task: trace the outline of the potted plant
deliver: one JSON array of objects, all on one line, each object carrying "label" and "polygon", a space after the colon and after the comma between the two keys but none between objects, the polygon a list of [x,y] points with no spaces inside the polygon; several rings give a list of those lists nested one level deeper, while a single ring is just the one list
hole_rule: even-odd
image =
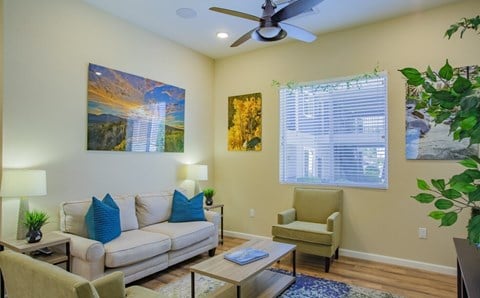
[{"label": "potted plant", "polygon": [[25,216],[24,225],[27,227],[28,231],[26,236],[29,243],[34,243],[40,241],[42,237],[41,227],[46,224],[49,218],[48,213],[41,211],[34,210],[32,211],[26,211]]},{"label": "potted plant", "polygon": [[[424,109],[437,124],[444,123],[450,126],[450,133],[457,142],[468,138],[471,145],[480,143],[480,76],[473,78],[461,73],[458,69],[454,69],[447,60],[444,66],[437,72],[428,67],[423,73],[414,68],[406,68],[399,70],[406,78],[408,84],[417,87],[421,90],[419,96],[415,98],[415,110]],[[458,162],[467,169],[448,179],[431,179],[429,183],[422,179],[417,179],[417,187],[423,192],[411,197],[421,203],[428,204],[433,203],[436,209],[428,213],[430,217],[441,222],[440,226],[452,226],[457,220],[458,214],[465,209],[471,209],[471,217],[467,226],[469,243],[480,244],[480,159],[474,155]],[[469,19],[465,18],[453,25],[444,33],[449,39],[461,28],[460,38],[467,29],[478,31],[480,24],[480,16]]]},{"label": "potted plant", "polygon": [[203,191],[204,195],[206,199],[205,203],[208,207],[209,206],[213,204],[213,197],[215,193],[215,190],[212,188],[205,188]]}]

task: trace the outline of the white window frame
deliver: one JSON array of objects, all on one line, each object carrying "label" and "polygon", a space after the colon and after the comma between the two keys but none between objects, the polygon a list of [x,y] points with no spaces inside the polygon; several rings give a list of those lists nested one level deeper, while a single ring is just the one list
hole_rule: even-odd
[{"label": "white window frame", "polygon": [[305,83],[280,87],[279,95],[280,99],[280,155],[279,178],[281,184],[305,184],[327,186],[343,186],[388,189],[388,96],[387,73],[381,72],[370,75],[334,79],[327,81]]}]

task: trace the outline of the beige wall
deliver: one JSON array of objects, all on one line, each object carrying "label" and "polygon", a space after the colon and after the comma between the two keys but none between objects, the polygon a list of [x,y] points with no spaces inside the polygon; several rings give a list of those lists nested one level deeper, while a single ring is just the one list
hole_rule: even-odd
[{"label": "beige wall", "polygon": [[[32,207],[47,210],[52,217],[48,229],[58,229],[58,205],[59,201],[85,199],[94,195],[103,196],[106,192],[123,193],[154,192],[178,184],[176,173],[179,164],[186,162],[199,162],[210,164],[213,171],[213,132],[211,128],[213,88],[213,60],[190,50],[130,25],[123,21],[93,8],[79,0],[5,0],[5,41],[4,46],[5,62],[4,117],[3,121],[4,133],[3,159],[4,167],[21,167],[45,169],[47,173],[48,193],[46,197],[29,199]],[[86,96],[88,63],[98,64],[180,87],[186,89],[186,117],[185,153],[134,153],[92,152],[86,150],[87,104]],[[15,233],[17,200],[4,199],[3,226],[6,237]]]},{"label": "beige wall", "polygon": [[[410,65],[422,69],[429,65],[438,69],[448,59],[455,66],[478,64],[478,51],[480,39],[472,33],[466,34],[463,40],[454,39],[449,41],[443,38],[443,34],[448,27],[462,17],[475,16],[480,9],[480,1],[474,0],[384,22],[320,36],[314,44],[292,42],[216,61],[215,68],[215,184],[219,192],[216,198],[226,204],[225,213],[226,230],[266,236],[271,236],[271,225],[276,222],[276,213],[291,206],[293,185],[280,185],[278,181],[279,148],[278,90],[271,86],[272,80],[301,82],[356,75],[371,72],[377,65],[388,73],[389,161],[389,190],[344,188],[344,223],[342,248],[362,252],[449,266],[454,266],[455,258],[452,237],[465,237],[466,214],[451,228],[437,228],[438,223],[426,217],[431,208],[415,202],[409,196],[417,193],[415,177],[434,178],[447,177],[459,171],[460,167],[453,161],[406,161],[405,156],[405,108],[404,104],[405,82],[397,70]],[[263,150],[259,152],[227,152],[227,100],[228,96],[259,92],[263,94]],[[422,240],[417,237],[418,227],[428,227],[428,240]],[[249,208],[255,209],[256,217],[249,218]]]},{"label": "beige wall", "polygon": [[[1,159],[2,153],[3,131],[2,127],[3,123],[2,119],[3,99],[3,58],[4,54],[3,47],[3,31],[4,26],[3,7],[3,0],[0,0],[0,169],[2,165],[2,157]],[[0,220],[0,238],[2,235],[2,224]],[[2,203],[0,200],[0,214],[2,214]],[[0,182],[1,180],[1,176],[2,174],[0,172]]]}]

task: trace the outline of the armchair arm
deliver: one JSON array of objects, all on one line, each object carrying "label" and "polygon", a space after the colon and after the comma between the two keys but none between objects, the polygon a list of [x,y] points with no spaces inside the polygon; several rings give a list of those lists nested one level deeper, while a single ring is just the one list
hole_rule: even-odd
[{"label": "armchair arm", "polygon": [[122,298],[126,296],[125,290],[124,279],[124,275],[122,271],[117,271],[101,277],[91,282],[94,287],[99,295],[100,298]]},{"label": "armchair arm", "polygon": [[339,212],[335,212],[327,218],[327,231],[332,232],[332,243],[333,247],[338,248],[339,245],[341,240],[341,213]]},{"label": "armchair arm", "polygon": [[338,232],[338,231],[340,228],[340,222],[341,216],[339,212],[334,212],[334,213],[330,215],[327,219],[327,231],[332,232]]},{"label": "armchair arm", "polygon": [[287,224],[292,222],[295,221],[296,217],[296,210],[293,208],[289,208],[291,209],[288,209],[278,213],[277,216],[277,223],[280,224]]},{"label": "armchair arm", "polygon": [[103,244],[99,241],[93,240],[76,235],[57,231],[54,233],[57,233],[70,238],[70,250],[72,256],[79,258],[87,262],[95,262],[101,260],[104,256],[105,252]]}]

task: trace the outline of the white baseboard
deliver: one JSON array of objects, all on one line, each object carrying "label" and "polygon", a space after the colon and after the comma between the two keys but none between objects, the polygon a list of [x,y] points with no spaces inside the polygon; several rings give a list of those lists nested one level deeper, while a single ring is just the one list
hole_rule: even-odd
[{"label": "white baseboard", "polygon": [[[434,272],[451,275],[456,275],[457,272],[455,267],[451,267],[440,265],[399,258],[381,255],[362,252],[339,248],[340,255],[366,260],[389,264],[401,266]],[[271,237],[261,236],[231,231],[224,231],[224,235],[226,236],[243,239],[271,239]]]}]

